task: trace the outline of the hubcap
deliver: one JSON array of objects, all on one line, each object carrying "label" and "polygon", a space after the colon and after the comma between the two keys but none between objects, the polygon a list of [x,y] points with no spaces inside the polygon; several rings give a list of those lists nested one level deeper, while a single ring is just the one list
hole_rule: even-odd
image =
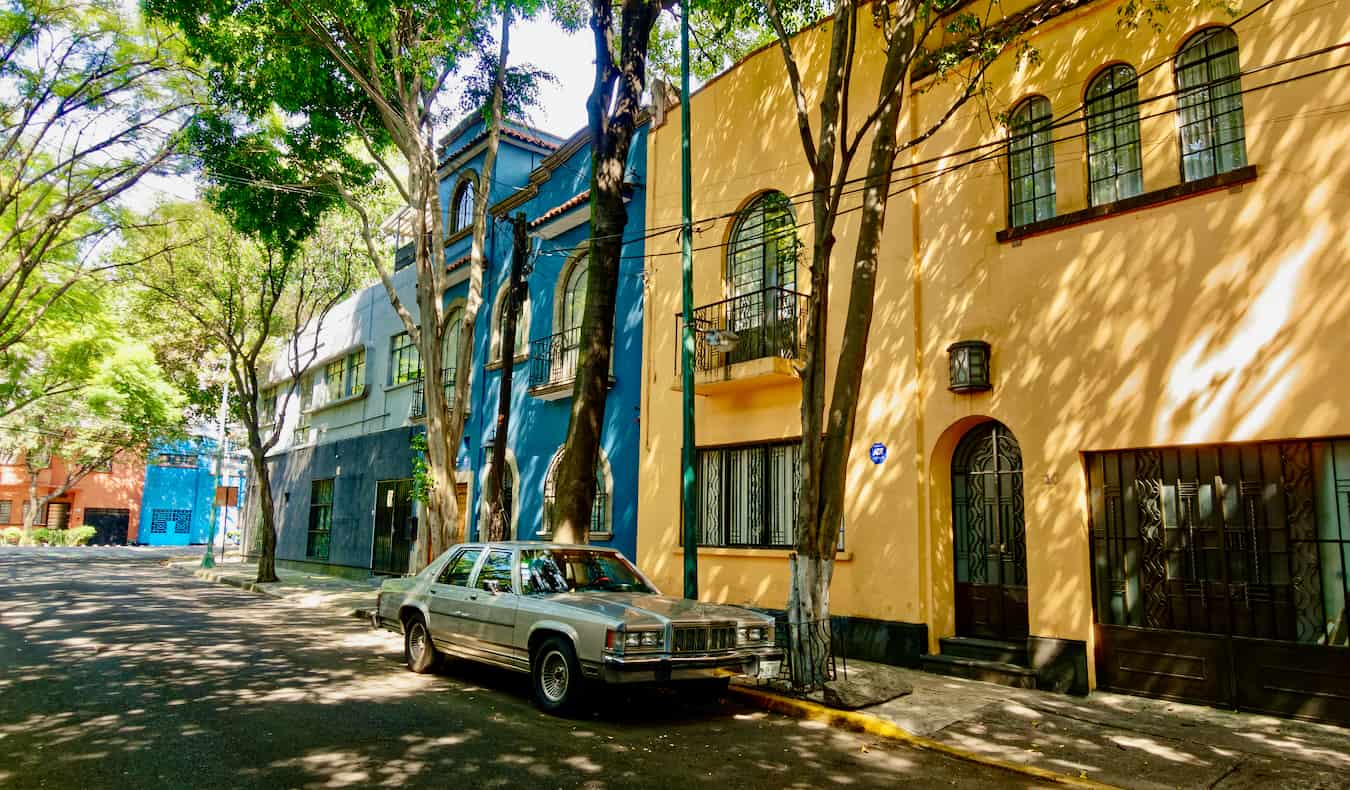
[{"label": "hubcap", "polygon": [[569,668],[565,657],[558,651],[554,650],[546,654],[543,659],[540,670],[542,691],[551,702],[559,702],[566,696],[569,680]]},{"label": "hubcap", "polygon": [[410,637],[409,652],[415,664],[421,661],[425,648],[425,630],[419,625],[414,627]]}]

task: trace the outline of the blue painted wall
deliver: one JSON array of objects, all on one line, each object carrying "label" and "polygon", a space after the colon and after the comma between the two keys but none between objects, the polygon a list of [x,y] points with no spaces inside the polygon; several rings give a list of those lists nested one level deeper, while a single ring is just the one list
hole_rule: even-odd
[{"label": "blue painted wall", "polygon": [[[213,509],[215,479],[213,473],[216,443],[213,439],[200,437],[155,447],[150,453],[146,469],[137,542],[141,544],[162,546],[174,545],[203,544],[207,541]],[[152,532],[155,510],[176,511],[189,511],[191,515],[187,530],[179,532],[171,523],[162,533]],[[193,469],[155,465],[160,452],[197,455],[197,464]]]},{"label": "blue painted wall", "polygon": [[[602,445],[612,480],[610,496],[612,538],[592,542],[615,547],[635,558],[640,391],[642,358],[643,262],[646,207],[644,191],[647,129],[643,126],[631,147],[627,180],[635,185],[630,199],[618,290],[613,368],[614,384],[607,400]],[[530,362],[517,363],[512,382],[512,411],[507,444],[516,467],[514,538],[536,539],[543,525],[544,491],[549,464],[565,441],[572,403],[570,394],[555,400],[543,400],[529,393]],[[483,514],[482,495],[490,456],[486,444],[493,439],[502,372],[488,367],[491,332],[491,309],[508,279],[511,253],[510,225],[504,221],[496,222],[490,270],[485,275],[484,309],[475,332],[475,402],[466,431],[467,458],[475,476],[473,522],[476,535]],[[585,221],[553,238],[541,239],[528,285],[528,340],[540,340],[564,329],[554,326],[558,281],[589,238],[589,222]],[[547,164],[548,178],[538,183],[538,193],[520,209],[532,221],[589,189],[591,153],[588,143],[561,161]],[[589,203],[584,201],[561,217],[579,219],[589,216]]]}]

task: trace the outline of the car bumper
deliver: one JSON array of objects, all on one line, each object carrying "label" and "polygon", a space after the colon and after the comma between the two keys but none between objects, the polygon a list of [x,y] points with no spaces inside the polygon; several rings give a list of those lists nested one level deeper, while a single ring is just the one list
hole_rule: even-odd
[{"label": "car bumper", "polygon": [[604,656],[599,675],[606,683],[645,683],[746,676],[757,678],[777,677],[782,664],[783,652],[779,648],[768,647],[758,649],[737,651],[731,654],[712,656],[661,656],[649,657],[627,656]]}]

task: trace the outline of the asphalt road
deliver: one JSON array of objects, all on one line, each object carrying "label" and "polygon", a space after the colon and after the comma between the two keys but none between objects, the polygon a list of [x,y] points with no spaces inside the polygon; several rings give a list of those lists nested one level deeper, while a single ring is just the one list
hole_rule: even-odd
[{"label": "asphalt road", "polygon": [[728,701],[694,702],[666,689],[597,693],[583,717],[559,720],[534,709],[526,677],[456,662],[435,675],[417,676],[403,668],[399,637],[370,631],[358,621],[205,582],[159,565],[157,552],[93,548],[54,551],[0,549],[0,788],[101,788],[586,787],[590,788],[715,786],[733,788],[913,786],[1027,787],[1027,777],[743,707]]}]

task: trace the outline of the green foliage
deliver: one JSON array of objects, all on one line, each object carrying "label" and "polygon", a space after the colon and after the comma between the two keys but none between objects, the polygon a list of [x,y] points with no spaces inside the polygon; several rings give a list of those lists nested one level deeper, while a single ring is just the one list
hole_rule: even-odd
[{"label": "green foliage", "polygon": [[53,546],[60,545],[58,541],[59,540],[58,531],[49,529],[45,527],[36,527],[31,532],[31,539],[34,545],[44,544]]},{"label": "green foliage", "polygon": [[413,452],[412,463],[412,499],[425,505],[429,503],[430,492],[432,484],[430,479],[429,468],[426,457],[427,447],[427,441],[425,433],[418,433],[413,435],[410,441],[410,447]]},{"label": "green foliage", "polygon": [[73,546],[84,546],[88,544],[98,532],[95,528],[87,526],[82,526],[64,531],[66,533],[62,537],[63,542],[62,545]]},{"label": "green foliage", "polygon": [[13,546],[19,544],[23,536],[23,531],[21,527],[14,526],[10,526],[0,529],[0,540],[9,545]]}]

